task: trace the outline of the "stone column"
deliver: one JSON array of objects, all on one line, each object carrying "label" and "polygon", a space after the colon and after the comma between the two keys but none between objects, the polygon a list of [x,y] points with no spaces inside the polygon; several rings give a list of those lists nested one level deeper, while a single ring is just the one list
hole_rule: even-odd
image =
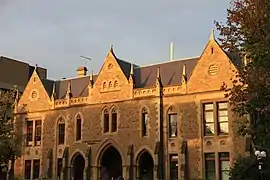
[{"label": "stone column", "polygon": [[87,180],[87,178],[88,172],[87,174],[88,170],[88,165],[89,167],[88,162],[88,157],[85,157],[85,164],[83,176],[83,180]]},{"label": "stone column", "polygon": [[92,179],[95,180],[99,180],[100,179],[99,175],[99,171],[100,167],[98,166],[92,166]]},{"label": "stone column", "polygon": [[123,165],[122,167],[123,169],[122,170],[123,174],[123,178],[128,180],[128,166],[127,165]]},{"label": "stone column", "polygon": [[159,179],[158,176],[158,165],[156,163],[154,166],[154,179],[157,178],[155,179]]}]

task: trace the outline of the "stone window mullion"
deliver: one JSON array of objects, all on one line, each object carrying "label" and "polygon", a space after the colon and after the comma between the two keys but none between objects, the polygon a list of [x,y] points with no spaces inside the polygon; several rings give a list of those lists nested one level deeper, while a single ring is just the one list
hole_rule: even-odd
[{"label": "stone window mullion", "polygon": [[218,113],[217,115],[218,111],[217,103],[215,102],[213,103],[214,109],[213,108],[214,112],[213,110],[214,115],[213,113],[214,118],[215,130],[214,131],[215,135],[213,136],[218,136]]},{"label": "stone window mullion", "polygon": [[112,131],[112,113],[110,111],[109,118],[109,133],[113,132]]},{"label": "stone window mullion", "polygon": [[36,142],[36,138],[35,140],[36,136],[36,121],[33,121],[33,127],[32,140],[32,146],[36,146],[36,143],[35,145]]}]

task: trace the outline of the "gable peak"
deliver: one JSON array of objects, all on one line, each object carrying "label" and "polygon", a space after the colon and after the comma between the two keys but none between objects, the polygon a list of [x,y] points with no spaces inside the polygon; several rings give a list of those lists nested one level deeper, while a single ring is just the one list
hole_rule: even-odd
[{"label": "gable peak", "polygon": [[215,33],[214,35],[215,31],[216,30],[212,29],[210,37],[210,41],[215,41]]}]

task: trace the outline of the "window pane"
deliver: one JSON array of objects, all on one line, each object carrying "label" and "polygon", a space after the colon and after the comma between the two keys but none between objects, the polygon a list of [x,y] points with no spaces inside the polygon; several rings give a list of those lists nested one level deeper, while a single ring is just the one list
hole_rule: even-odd
[{"label": "window pane", "polygon": [[220,170],[220,179],[223,180],[229,180],[229,174],[230,166],[229,153],[227,152],[222,152],[224,153],[219,153]]},{"label": "window pane", "polygon": [[209,112],[205,112],[205,122],[214,122],[214,116],[213,111]]},{"label": "window pane", "polygon": [[228,122],[224,122],[226,123],[219,123],[219,134],[228,134],[229,133],[229,129]]},{"label": "window pane", "polygon": [[104,122],[103,127],[104,125],[103,129],[104,127],[104,133],[109,132],[109,114],[104,114]]},{"label": "window pane", "polygon": [[228,107],[228,106],[227,102],[221,102],[223,103],[218,103],[218,108],[221,109],[227,109]]},{"label": "window pane", "polygon": [[205,135],[214,135],[215,130],[213,129],[215,129],[214,124],[215,123],[208,123],[210,124],[205,124]]},{"label": "window pane", "polygon": [[25,179],[30,179],[31,177],[31,160],[26,160],[25,163]]},{"label": "window pane", "polygon": [[59,127],[58,126],[59,130],[58,128],[59,132],[58,137],[59,135],[58,139],[58,143],[60,144],[64,144],[65,140],[65,124],[63,123],[58,125]]},{"label": "window pane", "polygon": [[27,121],[27,146],[31,146],[33,142],[33,121]]},{"label": "window pane", "polygon": [[229,171],[225,171],[221,172],[221,180],[229,180],[230,178]]},{"label": "window pane", "polygon": [[142,113],[142,136],[147,136],[148,134],[148,114],[146,113]]},{"label": "window pane", "polygon": [[213,110],[213,104],[204,104],[204,110],[206,111],[211,110],[209,111]]},{"label": "window pane", "polygon": [[60,180],[61,173],[62,163],[62,158],[58,158],[57,165],[57,176]]},{"label": "window pane", "polygon": [[177,114],[169,114],[169,127],[170,125],[169,129],[170,127],[169,133],[170,131],[170,137],[176,137],[177,135]]},{"label": "window pane", "polygon": [[216,173],[215,166],[215,154],[213,153],[206,153],[205,156],[205,176],[206,180],[213,180],[217,179],[215,177],[215,171]]},{"label": "window pane", "polygon": [[222,117],[219,117],[219,122],[228,122],[228,117],[226,116]]},{"label": "window pane", "polygon": [[117,113],[112,113],[112,132],[116,132],[117,130]]},{"label": "window pane", "polygon": [[34,160],[33,163],[33,179],[35,179],[39,178],[40,168],[40,160]]},{"label": "window pane", "polygon": [[228,114],[227,103],[218,103],[218,128],[219,134],[228,134],[229,130],[228,123]]},{"label": "window pane", "polygon": [[171,175],[170,180],[178,180],[178,155],[170,155],[170,177]]},{"label": "window pane", "polygon": [[228,116],[228,112],[226,108],[225,110],[219,110],[219,114],[218,112],[219,116]]},{"label": "window pane", "polygon": [[37,120],[36,122],[35,120],[35,127],[36,125],[35,130],[35,145],[37,146],[41,145],[41,138],[42,124],[41,120]]},{"label": "window pane", "polygon": [[78,118],[76,124],[77,128],[76,129],[76,141],[81,140],[81,130],[82,132],[81,127],[81,118]]}]

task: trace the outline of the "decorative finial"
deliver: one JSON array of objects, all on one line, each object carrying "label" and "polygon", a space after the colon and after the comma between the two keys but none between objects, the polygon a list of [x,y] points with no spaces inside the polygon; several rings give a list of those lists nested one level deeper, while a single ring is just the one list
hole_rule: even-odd
[{"label": "decorative finial", "polygon": [[19,91],[17,87],[16,89],[16,98],[15,99],[18,104],[19,98]]},{"label": "decorative finial", "polygon": [[55,84],[54,82],[52,92],[51,99],[54,99],[55,97],[55,91],[56,93],[55,88]]},{"label": "decorative finial", "polygon": [[215,40],[215,33],[214,35],[215,30],[213,29],[212,28],[211,37],[210,35],[210,40]]},{"label": "decorative finial", "polygon": [[182,76],[182,82],[186,83],[187,79],[186,76],[187,78],[186,73],[186,64],[183,65]]},{"label": "decorative finial", "polygon": [[160,67],[158,67],[157,70],[157,79],[160,79]]},{"label": "decorative finial", "polygon": [[110,51],[113,52],[113,45],[110,45]]},{"label": "decorative finial", "polygon": [[134,75],[134,66],[132,62],[131,64],[130,75]]},{"label": "decorative finial", "polygon": [[66,94],[67,99],[68,98],[72,97],[71,86],[71,82],[69,79],[68,84],[67,91]]},{"label": "decorative finial", "polygon": [[93,70],[91,72],[90,79],[91,83],[93,80]]}]

